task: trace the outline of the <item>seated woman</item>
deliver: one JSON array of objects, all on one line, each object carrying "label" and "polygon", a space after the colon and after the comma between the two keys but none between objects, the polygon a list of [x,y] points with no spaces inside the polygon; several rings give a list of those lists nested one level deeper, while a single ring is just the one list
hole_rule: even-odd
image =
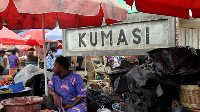
[{"label": "seated woman", "polygon": [[59,57],[55,60],[53,69],[54,73],[51,78],[51,79],[48,83],[48,93],[53,97],[54,103],[51,108],[53,110],[55,110],[61,112],[87,112],[86,97],[86,90],[82,79],[80,75],[72,72],[73,71],[68,70],[69,68],[69,62],[67,58],[62,56],[60,57]]}]

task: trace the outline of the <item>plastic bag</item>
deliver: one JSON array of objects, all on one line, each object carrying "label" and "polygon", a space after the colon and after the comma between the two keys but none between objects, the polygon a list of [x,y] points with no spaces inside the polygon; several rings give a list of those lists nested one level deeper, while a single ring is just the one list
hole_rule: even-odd
[{"label": "plastic bag", "polygon": [[200,53],[196,52],[196,49],[186,46],[187,47],[183,47],[177,48],[178,47],[163,48],[155,49],[146,53],[150,54],[149,55],[153,60],[155,68],[155,70],[160,71],[167,73],[174,74],[186,74],[192,72],[199,72],[200,70],[200,59],[199,54]]},{"label": "plastic bag", "polygon": [[124,111],[127,112],[148,112],[147,108],[148,104],[146,100],[145,102],[144,96],[143,98],[141,95],[134,94],[130,94],[129,93],[125,94],[127,98],[125,98]]},{"label": "plastic bag", "polygon": [[[27,80],[31,79],[33,76],[40,74],[44,74],[44,69],[41,69],[35,66],[30,64],[31,65],[28,65],[25,67],[18,73],[16,75],[14,78],[14,82],[16,83],[21,82],[23,82],[25,86],[27,81]],[[47,72],[47,78],[50,79],[53,73],[49,72]]]},{"label": "plastic bag", "polygon": [[104,108],[100,108],[96,111],[99,112],[110,112],[112,111],[108,109],[103,107]]},{"label": "plastic bag", "polygon": [[87,95],[87,101],[86,99],[88,108],[88,110],[86,111],[91,112],[95,112],[100,108],[103,106],[105,106],[105,108],[111,109],[111,99],[108,93],[106,93],[103,91],[99,89],[100,90],[90,89],[89,89],[86,91]]}]

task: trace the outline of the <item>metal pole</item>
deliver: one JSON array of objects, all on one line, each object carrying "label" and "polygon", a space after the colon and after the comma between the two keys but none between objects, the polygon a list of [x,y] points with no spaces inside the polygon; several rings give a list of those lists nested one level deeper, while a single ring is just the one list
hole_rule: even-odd
[{"label": "metal pole", "polygon": [[86,64],[86,55],[85,58],[85,76],[87,76]]},{"label": "metal pole", "polygon": [[47,82],[47,65],[45,64],[47,64],[46,60],[46,56],[45,45],[45,37],[44,24],[44,15],[42,12],[42,24],[43,38],[43,44],[44,58],[44,68],[45,82],[45,95],[48,95],[48,91]]}]

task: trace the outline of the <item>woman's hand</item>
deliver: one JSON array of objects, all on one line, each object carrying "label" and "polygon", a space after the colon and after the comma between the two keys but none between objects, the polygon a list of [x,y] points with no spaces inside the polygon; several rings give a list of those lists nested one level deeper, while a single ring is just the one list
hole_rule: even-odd
[{"label": "woman's hand", "polygon": [[53,96],[54,101],[54,105],[58,107],[61,103],[61,97],[59,95],[55,94]]},{"label": "woman's hand", "polygon": [[63,105],[62,105],[64,108],[66,110],[74,106],[71,105],[63,102]]}]

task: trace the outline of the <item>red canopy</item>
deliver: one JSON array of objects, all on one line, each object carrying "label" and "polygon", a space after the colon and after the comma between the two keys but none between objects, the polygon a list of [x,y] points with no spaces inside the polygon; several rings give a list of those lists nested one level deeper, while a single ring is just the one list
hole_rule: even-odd
[{"label": "red canopy", "polygon": [[[41,13],[44,13],[44,28],[55,28],[57,19],[59,23],[59,27],[62,29],[78,27],[93,26],[99,26],[103,23],[102,22],[104,16],[106,19],[106,23],[109,24],[119,21],[123,21],[126,20],[127,14],[127,10],[114,0],[75,0],[77,1],[71,0],[42,0],[38,2],[38,0],[13,0],[9,0],[9,3],[7,7],[8,0],[0,0],[0,13],[0,28],[2,25],[2,20],[6,20],[9,29],[33,29],[42,28],[42,20]],[[2,10],[5,9],[4,11]]]},{"label": "red canopy", "polygon": [[3,27],[0,31],[0,43],[2,43],[4,45],[21,45],[25,43],[24,39],[22,39],[19,35],[14,32],[10,30],[5,27]]},{"label": "red canopy", "polygon": [[194,0],[193,3],[193,4],[191,8],[192,12],[192,16],[195,18],[200,18],[200,1],[198,0]]},{"label": "red canopy", "polygon": [[[189,19],[189,11],[191,8],[193,18],[199,18],[200,16],[200,0],[135,0],[136,8],[139,12],[142,12],[155,14],[171,16],[183,18]],[[127,4],[131,5],[132,7],[133,3],[133,0],[125,0]]]}]

